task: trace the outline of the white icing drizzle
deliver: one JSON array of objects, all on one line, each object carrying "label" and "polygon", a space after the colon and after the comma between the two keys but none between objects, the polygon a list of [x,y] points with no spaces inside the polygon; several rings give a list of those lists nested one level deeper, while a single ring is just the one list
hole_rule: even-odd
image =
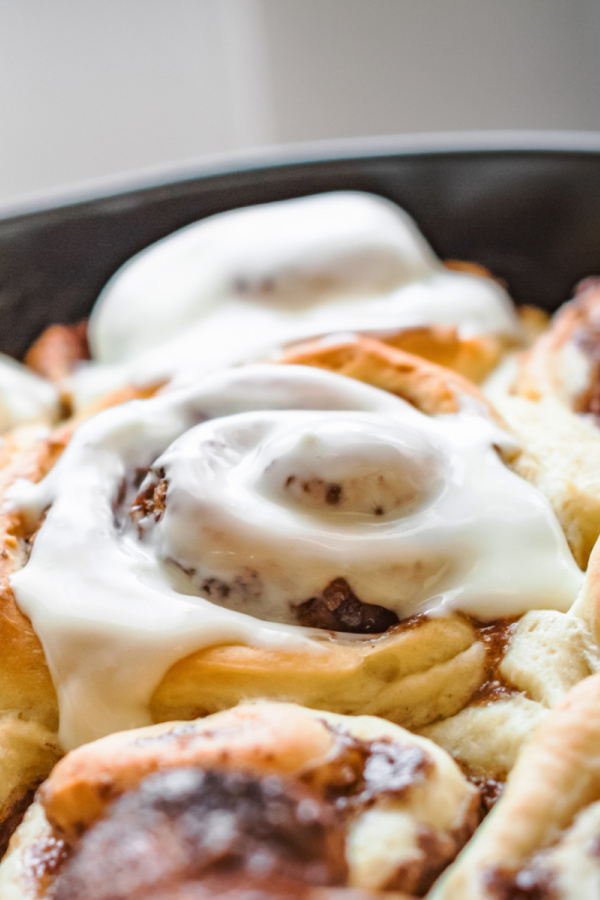
[{"label": "white icing drizzle", "polygon": [[[457,609],[486,620],[541,607],[568,610],[582,580],[549,504],[538,491],[506,468],[493,447],[514,447],[514,440],[491,421],[481,406],[468,401],[459,414],[428,418],[397,397],[345,377],[307,367],[260,365],[223,371],[194,386],[110,409],[80,427],[54,469],[38,484],[20,480],[8,500],[35,524],[47,509],[28,562],[11,580],[19,604],[41,639],[59,693],[62,743],[68,748],[110,732],[147,723],[151,693],[174,662],[197,649],[222,643],[241,643],[257,647],[300,646],[319,653],[330,634],[294,625],[290,603],[306,600],[342,576],[362,601],[379,603],[405,617],[418,612],[441,614]],[[148,515],[135,527],[117,498],[137,467],[153,466],[168,482],[166,510],[157,523]],[[254,571],[255,589],[229,609],[200,595],[205,578],[246,579]],[[340,488],[337,505],[326,502],[332,482]],[[337,640],[358,640],[358,636],[338,635]]]},{"label": "white icing drizzle", "polygon": [[17,425],[29,422],[38,421],[48,424],[54,420],[58,414],[59,400],[57,392],[51,383],[38,376],[15,360],[0,353],[0,434]]},{"label": "white icing drizzle", "polygon": [[170,378],[185,365],[209,372],[219,365],[264,358],[275,348],[289,342],[340,331],[386,335],[406,328],[436,323],[457,326],[464,338],[482,334],[519,335],[519,325],[510,300],[503,289],[488,278],[447,270],[438,260],[410,217],[397,206],[377,196],[356,192],[339,192],[243,209],[217,215],[176,232],[131,259],[103,289],[90,320],[89,334],[94,364],[83,364],[71,382],[74,393],[81,403],[124,383],[144,384]]}]

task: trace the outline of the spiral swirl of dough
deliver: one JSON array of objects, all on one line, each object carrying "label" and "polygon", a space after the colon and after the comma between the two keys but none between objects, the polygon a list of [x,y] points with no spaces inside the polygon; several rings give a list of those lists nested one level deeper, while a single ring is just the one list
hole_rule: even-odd
[{"label": "spiral swirl of dough", "polygon": [[[334,374],[306,367],[266,365],[226,370],[190,388],[106,411],[80,428],[58,464],[40,485],[22,482],[13,488],[13,501],[34,525],[46,513],[26,566],[11,579],[17,599],[39,633],[60,695],[62,739],[67,747],[128,724],[148,722],[149,696],[171,664],[201,647],[234,643],[256,647],[303,646],[316,653],[332,632],[300,626],[312,622],[297,613],[321,599],[327,608],[350,600],[350,616],[374,604],[389,615],[386,626],[418,613],[447,614],[456,609],[484,620],[519,614],[530,608],[569,608],[581,579],[556,520],[543,497],[506,467],[496,449],[513,447],[513,441],[469,396],[457,415],[427,416],[391,394]],[[140,487],[139,471],[148,472]]]}]

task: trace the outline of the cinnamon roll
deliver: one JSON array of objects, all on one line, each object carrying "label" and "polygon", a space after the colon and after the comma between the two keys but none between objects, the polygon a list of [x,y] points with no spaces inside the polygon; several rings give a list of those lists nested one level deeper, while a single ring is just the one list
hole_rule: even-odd
[{"label": "cinnamon roll", "polygon": [[480,794],[448,756],[433,743],[377,718],[340,716],[286,704],[243,705],[200,721],[169,723],[110,736],[76,750],[62,760],[39,791],[0,868],[0,893],[4,900],[75,900],[118,900],[227,897],[294,897],[319,898],[410,894],[422,897],[470,836],[479,821]]},{"label": "cinnamon roll", "polygon": [[[142,386],[168,381],[184,366],[205,373],[224,365],[276,356],[289,343],[334,333],[370,334],[479,380],[495,365],[506,348],[522,340],[522,328],[508,295],[500,285],[480,272],[449,270],[439,261],[408,215],[388,200],[359,192],[337,192],[223,213],[187,227],[138,254],[116,273],[101,293],[89,321],[90,362],[83,361],[62,385],[78,409],[124,385]],[[29,358],[33,365],[47,373],[49,367],[56,373],[56,346],[67,364],[79,353],[76,337],[55,333]]]},{"label": "cinnamon roll", "polygon": [[550,500],[565,532],[574,555],[581,567],[585,568],[600,531],[600,435],[596,414],[596,398],[598,394],[598,359],[600,308],[600,287],[597,280],[589,279],[579,287],[574,300],[564,305],[555,315],[548,330],[539,337],[507,379],[493,384],[490,396],[527,451],[520,459],[517,471],[541,489]]},{"label": "cinnamon roll", "polygon": [[600,773],[598,747],[600,743],[600,675],[595,675],[576,686],[563,703],[548,715],[521,756],[508,780],[504,795],[479,832],[431,894],[432,900],[509,900],[528,897],[544,900],[579,900],[598,896],[600,889]]},{"label": "cinnamon roll", "polygon": [[[428,415],[398,396],[340,375],[303,366],[265,365],[229,369],[183,389],[105,411],[80,427],[57,464],[40,484],[21,481],[10,489],[13,514],[35,538],[28,562],[10,580],[18,602],[40,637],[59,694],[61,742],[67,748],[126,726],[214,712],[249,697],[275,697],[343,713],[374,713],[415,728],[458,713],[489,678],[492,655],[488,650],[487,623],[536,609],[566,614],[582,579],[550,507],[538,491],[514,474],[502,459],[518,452],[513,438],[492,419],[485,404],[456,375],[455,412]],[[398,372],[407,359],[399,353]]]}]

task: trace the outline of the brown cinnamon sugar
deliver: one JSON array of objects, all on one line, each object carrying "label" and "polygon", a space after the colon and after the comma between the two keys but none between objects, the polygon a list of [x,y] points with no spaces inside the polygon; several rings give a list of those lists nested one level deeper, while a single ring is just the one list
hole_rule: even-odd
[{"label": "brown cinnamon sugar", "polygon": [[26,791],[20,796],[15,798],[0,823],[0,859],[5,851],[11,836],[14,831],[20,823],[27,809],[32,802],[35,792],[35,788]]},{"label": "brown cinnamon sugar", "polygon": [[392,611],[377,605],[365,603],[358,598],[343,578],[338,578],[328,584],[320,595],[309,599],[295,606],[296,617],[300,625],[333,631],[360,634],[380,634],[399,623],[398,616]]},{"label": "brown cinnamon sugar", "polygon": [[32,886],[37,896],[45,897],[48,889],[69,856],[69,848],[65,841],[55,836],[47,836],[33,843],[26,851],[24,859],[24,866],[25,878]]},{"label": "brown cinnamon sugar", "polygon": [[489,896],[495,900],[554,900],[557,896],[550,878],[547,873],[524,869],[520,871],[515,871],[497,867],[489,871],[486,880],[486,886]]},{"label": "brown cinnamon sugar", "polygon": [[168,487],[168,482],[165,477],[165,470],[161,468],[152,473],[154,477],[148,484],[136,497],[131,507],[130,514],[132,521],[139,524],[142,518],[152,517],[156,523],[162,518],[166,508],[166,498]]},{"label": "brown cinnamon sugar", "polygon": [[512,696],[519,692],[500,674],[500,665],[507,650],[507,646],[516,630],[518,619],[514,618],[506,618],[497,620],[489,624],[483,624],[473,619],[473,623],[477,629],[479,638],[486,648],[487,656],[487,675],[486,679],[473,696],[470,703],[482,705]]},{"label": "brown cinnamon sugar", "polygon": [[500,799],[504,790],[504,783],[494,778],[482,776],[472,775],[466,773],[470,781],[477,787],[480,792],[481,802],[481,819],[487,815]]},{"label": "brown cinnamon sugar", "polygon": [[344,810],[368,807],[382,795],[399,798],[415,783],[424,781],[433,764],[429,755],[421,748],[415,745],[403,746],[388,739],[362,740],[329,723],[324,724],[335,736],[335,753],[328,762],[306,773],[302,779],[338,808]]},{"label": "brown cinnamon sugar", "polygon": [[53,900],[140,900],[161,887],[172,892],[208,882],[219,888],[236,872],[246,883],[256,881],[269,896],[271,880],[283,878],[302,891],[302,885],[341,886],[347,882],[343,823],[338,811],[301,785],[272,776],[258,778],[245,774],[184,768],[147,777],[137,789],[126,794],[113,804],[102,819],[88,830],[61,871],[53,888]]}]

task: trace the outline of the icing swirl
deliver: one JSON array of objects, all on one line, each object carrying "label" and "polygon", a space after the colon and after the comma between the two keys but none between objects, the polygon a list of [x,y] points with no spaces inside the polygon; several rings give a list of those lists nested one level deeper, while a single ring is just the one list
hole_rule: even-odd
[{"label": "icing swirl", "polygon": [[191,387],[105,411],[81,427],[53,471],[38,485],[20,481],[12,490],[12,502],[35,524],[47,509],[27,565],[11,579],[18,601],[40,635],[60,696],[62,742],[70,746],[119,728],[148,722],[148,700],[165,671],[178,659],[198,649],[220,643],[239,643],[260,647],[300,646],[317,651],[327,632],[301,627],[303,605],[334,590],[349,593],[364,607],[380,607],[396,621],[420,613],[445,614],[456,609],[484,620],[517,615],[531,608],[569,609],[582,579],[546,499],[507,468],[496,449],[514,449],[514,441],[469,397],[458,414],[428,417],[395,396],[344,377],[306,367],[264,365],[226,370]]}]

